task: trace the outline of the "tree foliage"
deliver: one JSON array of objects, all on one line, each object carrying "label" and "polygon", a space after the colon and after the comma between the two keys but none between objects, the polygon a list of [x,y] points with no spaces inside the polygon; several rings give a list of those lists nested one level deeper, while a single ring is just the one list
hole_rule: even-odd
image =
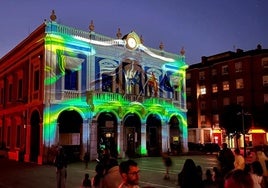
[{"label": "tree foliage", "polygon": [[[227,134],[232,133],[243,133],[243,120],[242,109],[241,105],[233,104],[232,104],[224,107],[221,114],[220,115],[220,123],[221,127],[225,129],[227,133]],[[251,125],[251,116],[247,115],[248,114],[244,112],[244,128],[246,133],[249,129]]]}]

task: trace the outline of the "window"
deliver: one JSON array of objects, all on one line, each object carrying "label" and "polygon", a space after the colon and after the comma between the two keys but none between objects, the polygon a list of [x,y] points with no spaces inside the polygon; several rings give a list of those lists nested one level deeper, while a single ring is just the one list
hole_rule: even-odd
[{"label": "window", "polygon": [[205,95],[206,93],[206,88],[203,84],[203,86],[200,86],[200,93],[201,95]]},{"label": "window", "polygon": [[205,73],[206,72],[203,71],[199,72],[199,80],[205,80]]},{"label": "window", "polygon": [[218,124],[219,122],[219,114],[213,114],[213,122],[214,124]]},{"label": "window", "polygon": [[191,109],[192,107],[192,103],[191,102],[187,102],[187,109]]},{"label": "window", "polygon": [[236,89],[243,89],[244,88],[243,79],[236,79]]},{"label": "window", "polygon": [[11,102],[12,100],[12,95],[13,85],[11,84],[9,84],[8,91],[8,101]]},{"label": "window", "polygon": [[268,103],[268,94],[264,94],[264,103]]},{"label": "window", "polygon": [[235,72],[242,72],[242,62],[236,62],[235,65]]},{"label": "window", "polygon": [[189,87],[186,88],[186,93],[187,95],[191,95],[191,88]]},{"label": "window", "polygon": [[4,104],[4,88],[1,88],[0,91],[0,104]]},{"label": "window", "polygon": [[217,100],[212,100],[212,108],[213,110],[217,110],[218,109],[218,105],[216,104],[218,104]]},{"label": "window", "polygon": [[200,117],[201,123],[201,125],[205,125],[206,121],[205,115],[201,115]]},{"label": "window", "polygon": [[228,65],[224,65],[223,67],[222,65],[222,75],[226,75],[229,74]]},{"label": "window", "polygon": [[205,110],[206,108],[206,102],[205,101],[201,101],[200,106],[201,110]]},{"label": "window", "polygon": [[228,91],[229,89],[229,81],[225,81],[221,84],[223,84],[223,91]]},{"label": "window", "polygon": [[212,76],[216,76],[217,74],[217,68],[216,70],[215,68],[211,70],[211,72]]},{"label": "window", "polygon": [[263,68],[268,68],[268,58],[263,58],[262,60],[262,64]]},{"label": "window", "polygon": [[11,126],[8,126],[7,129],[7,141],[6,146],[9,147],[10,147],[11,137]]},{"label": "window", "polygon": [[21,126],[19,125],[17,126],[16,137],[16,147],[19,148],[21,144]]},{"label": "window", "polygon": [[19,79],[18,84],[18,99],[22,99],[23,95],[23,83],[22,79]]},{"label": "window", "polygon": [[0,123],[0,148],[3,148],[4,144],[3,135],[3,127]]},{"label": "window", "polygon": [[266,76],[263,76],[263,86],[267,87],[268,85],[268,75],[264,75]]},{"label": "window", "polygon": [[237,104],[241,105],[242,107],[244,104],[244,96],[237,96]]},{"label": "window", "polygon": [[230,98],[226,97],[224,98],[223,99],[223,105],[225,106],[230,105]]},{"label": "window", "polygon": [[38,91],[39,89],[39,70],[35,70],[34,73],[34,91]]},{"label": "window", "polygon": [[71,70],[65,69],[65,89],[68,90],[78,90],[78,73],[77,71],[73,71]]},{"label": "window", "polygon": [[218,92],[218,88],[217,84],[213,84],[212,87],[212,93],[217,93]]},{"label": "window", "polygon": [[186,73],[186,80],[192,79],[191,78],[191,74],[190,73]]}]

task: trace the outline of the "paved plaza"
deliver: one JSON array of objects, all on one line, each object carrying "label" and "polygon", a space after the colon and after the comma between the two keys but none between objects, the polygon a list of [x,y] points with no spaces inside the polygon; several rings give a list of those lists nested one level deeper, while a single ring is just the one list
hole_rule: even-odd
[{"label": "paved plaza", "polygon": [[[56,179],[55,168],[50,165],[39,165],[31,163],[23,163],[0,158],[0,188],[37,188],[35,187],[44,188],[50,188],[56,187]],[[140,178],[140,183],[141,187],[148,186],[159,188],[173,188],[177,187],[177,176],[178,172],[182,169],[183,164],[186,158],[191,158],[195,161],[196,165],[200,165],[205,173],[206,168],[212,168],[215,166],[219,166],[215,155],[192,155],[188,156],[171,156],[173,164],[170,174],[172,175],[170,180],[163,180],[165,169],[161,157],[149,157],[137,158],[133,159],[138,163],[141,171]],[[74,163],[69,164],[67,169],[68,173],[67,180],[67,188],[79,188],[83,179],[84,173],[89,173],[91,177],[95,174],[94,167],[95,169],[96,161],[91,161],[88,169],[85,169],[84,163],[80,162]],[[119,162],[121,161],[119,158]]]}]

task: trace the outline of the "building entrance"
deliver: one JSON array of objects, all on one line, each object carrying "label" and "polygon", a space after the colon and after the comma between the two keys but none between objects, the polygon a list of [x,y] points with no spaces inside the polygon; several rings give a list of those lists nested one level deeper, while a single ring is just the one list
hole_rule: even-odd
[{"label": "building entrance", "polygon": [[98,138],[97,149],[99,157],[101,158],[103,154],[109,153],[111,156],[112,157],[117,158],[118,154],[117,147],[117,125],[116,116],[113,115],[115,114],[109,113],[102,113],[99,115],[98,122]]},{"label": "building entrance", "polygon": [[129,157],[135,157],[139,155],[140,155],[141,151],[141,123],[139,117],[135,114],[128,114],[130,115],[126,116],[124,123],[124,148],[125,154]]},{"label": "building entrance", "polygon": [[60,114],[58,119],[59,137],[59,144],[63,147],[65,152],[68,157],[69,162],[79,161],[80,159],[80,155],[82,151],[82,135],[82,126],[83,120],[79,113],[74,110],[65,110]]},{"label": "building entrance", "polygon": [[146,132],[147,134],[147,145],[148,155],[151,156],[160,156],[161,152],[161,144],[162,146],[161,138],[162,140],[161,131],[161,122],[160,118],[156,115],[150,115],[147,120]]}]

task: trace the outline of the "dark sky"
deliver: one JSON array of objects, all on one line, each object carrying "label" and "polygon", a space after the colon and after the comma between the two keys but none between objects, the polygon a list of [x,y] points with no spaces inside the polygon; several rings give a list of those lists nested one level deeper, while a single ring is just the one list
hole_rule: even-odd
[{"label": "dark sky", "polygon": [[0,0],[0,57],[4,56],[7,52],[13,48],[39,26],[45,19],[49,20],[51,10],[55,10],[57,17],[57,21],[62,24],[86,31],[92,19],[95,25],[95,32],[111,37],[116,38],[117,29],[120,28],[123,35],[127,34],[133,30],[139,35],[142,35],[146,46],[158,49],[160,42],[163,42],[165,51],[175,53],[179,53],[180,49],[184,46],[187,64],[192,64],[199,63],[202,56],[208,56],[227,51],[233,51],[238,48],[246,50],[256,49],[257,44],[261,44],[263,48],[268,48],[268,0],[74,0]]}]

